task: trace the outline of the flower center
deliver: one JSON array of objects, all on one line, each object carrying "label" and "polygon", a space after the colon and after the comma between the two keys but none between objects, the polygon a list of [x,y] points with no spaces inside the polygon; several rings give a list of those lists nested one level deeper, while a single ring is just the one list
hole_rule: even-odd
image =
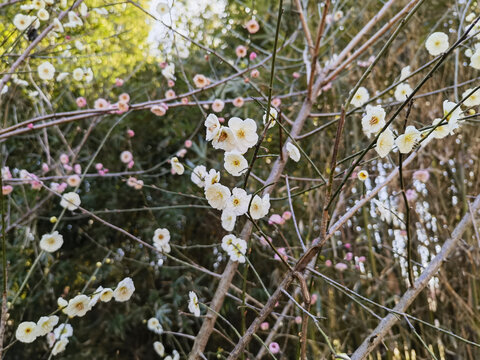
[{"label": "flower center", "polygon": [[240,165],[240,161],[237,159],[238,160],[234,160],[233,163],[235,166],[239,166]]},{"label": "flower center", "polygon": [[378,124],[380,120],[379,119],[377,116],[372,116],[369,122],[369,123],[371,126],[376,125]]}]

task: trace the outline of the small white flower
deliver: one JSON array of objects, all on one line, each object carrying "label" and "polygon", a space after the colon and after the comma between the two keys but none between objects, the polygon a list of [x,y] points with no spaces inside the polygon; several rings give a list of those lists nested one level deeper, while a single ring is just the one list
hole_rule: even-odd
[{"label": "small white flower", "polygon": [[204,124],[206,128],[206,140],[209,141],[214,139],[217,135],[220,130],[220,123],[217,116],[214,114],[209,114],[206,119],[204,123]]},{"label": "small white flower", "polygon": [[356,92],[351,101],[351,104],[355,106],[356,107],[360,107],[364,105],[369,99],[369,94],[367,89],[363,87],[360,87]]},{"label": "small white flower", "polygon": [[220,112],[224,109],[225,103],[220,99],[215,99],[213,102],[211,107],[214,112]]},{"label": "small white flower", "polygon": [[470,66],[476,69],[480,70],[480,47],[476,49],[476,50],[473,54],[470,59]]},{"label": "small white flower", "polygon": [[358,173],[357,177],[359,180],[363,182],[367,180],[369,176],[368,172],[366,170],[362,170]]},{"label": "small white flower", "polygon": [[173,157],[170,161],[172,170],[174,174],[182,175],[184,172],[184,165],[179,161],[177,157]]},{"label": "small white flower", "polygon": [[72,187],[76,187],[79,186],[80,182],[81,182],[81,178],[76,174],[72,175],[67,178],[67,184]]},{"label": "small white flower", "polygon": [[157,13],[161,16],[162,16],[169,13],[170,9],[167,3],[163,1],[159,1],[155,9]]},{"label": "small white flower", "polygon": [[205,166],[203,165],[199,165],[194,168],[192,173],[191,176],[191,181],[196,185],[202,189],[205,185],[205,179],[207,175],[207,171]]},{"label": "small white flower", "polygon": [[84,25],[83,24],[83,22],[73,11],[69,11],[68,13],[68,17],[69,21],[66,25],[65,23],[65,27],[72,28],[73,28]]},{"label": "small white flower", "polygon": [[[443,102],[443,106],[444,118],[446,115],[446,118],[448,122],[448,128],[453,135],[453,131],[459,127],[458,121],[459,119],[462,115],[462,111],[460,106],[456,107],[457,105],[456,103],[446,100]],[[450,116],[448,114],[451,112]]]},{"label": "small white flower", "polygon": [[300,159],[301,155],[299,150],[292,142],[288,142],[286,146],[287,153],[288,155],[293,161],[298,162]]},{"label": "small white flower", "polygon": [[394,95],[396,100],[399,101],[404,101],[410,96],[413,91],[409,84],[407,83],[403,83],[401,84],[400,84],[396,87]]},{"label": "small white flower", "polygon": [[36,326],[37,336],[43,336],[51,332],[56,325],[57,325],[59,320],[58,316],[54,315],[50,316],[42,316],[37,322]]},{"label": "small white flower", "polygon": [[113,293],[113,295],[114,299],[118,302],[124,302],[129,300],[133,294],[135,290],[134,284],[131,278],[129,277],[128,277],[119,282]]},{"label": "small white flower", "polygon": [[237,144],[235,136],[233,132],[229,127],[221,126],[217,134],[212,140],[212,144],[213,148],[217,149],[221,149],[225,151],[232,151],[237,148]]},{"label": "small white flower", "polygon": [[54,330],[55,339],[65,339],[73,335],[73,329],[71,325],[69,324],[61,324],[56,328]]},{"label": "small white flower", "polygon": [[54,356],[64,351],[65,351],[66,347],[67,346],[69,342],[68,338],[63,338],[56,342],[52,350],[52,353]]},{"label": "small white flower", "polygon": [[57,32],[64,33],[64,29],[62,23],[57,19],[59,18],[54,18],[53,23],[53,31]]},{"label": "small white flower", "polygon": [[420,137],[420,132],[413,126],[408,126],[406,129],[404,134],[399,136],[395,141],[395,143],[399,149],[400,153],[409,153],[413,148],[413,147]]},{"label": "small white flower", "polygon": [[194,314],[195,317],[199,317],[200,315],[200,310],[198,298],[195,292],[191,291],[189,293],[189,299],[188,308],[191,313]]},{"label": "small white flower", "polygon": [[250,148],[256,145],[258,139],[256,122],[252,119],[246,118],[248,119],[243,120],[237,117],[234,117],[229,120],[228,124],[234,135],[236,140],[237,150],[242,154],[246,152]]},{"label": "small white flower", "polygon": [[56,231],[55,231],[51,234],[44,234],[41,239],[40,242],[40,248],[45,251],[51,253],[56,251],[62,247],[63,243],[63,236]]},{"label": "small white flower", "polygon": [[165,67],[161,72],[164,77],[168,80],[175,80],[175,74],[174,76],[175,69],[175,65],[174,63],[170,63],[165,66]]},{"label": "small white flower", "polygon": [[65,314],[65,310],[68,305],[68,300],[67,302],[64,298],[60,297],[57,300],[57,304],[59,309],[62,309],[62,313],[63,311]]},{"label": "small white flower", "polygon": [[154,317],[152,317],[147,321],[147,325],[148,329],[160,335],[163,333],[163,328],[160,323],[158,319]]},{"label": "small white flower", "polygon": [[269,129],[275,126],[278,115],[278,111],[275,108],[271,107],[270,108],[270,115],[268,121],[266,111],[265,114],[263,116],[263,123],[265,127],[270,120],[270,122]]},{"label": "small white flower", "polygon": [[155,242],[164,243],[166,242],[167,244],[170,240],[170,233],[168,229],[164,228],[159,228],[154,231],[153,241]]},{"label": "small white flower", "polygon": [[411,67],[409,66],[405,66],[407,67],[402,68],[400,77],[400,81],[401,81],[405,80],[409,75],[410,77],[411,71]]},{"label": "small white flower", "polygon": [[244,214],[248,211],[248,207],[252,195],[248,195],[244,189],[238,188],[233,188],[231,197],[228,200],[226,208],[227,211],[231,211],[235,216],[240,216]]},{"label": "small white flower", "polygon": [[92,308],[97,304],[100,299],[103,289],[102,285],[101,287],[100,285],[95,291],[91,298],[89,303],[89,307]]},{"label": "small white flower", "polygon": [[372,133],[378,133],[385,125],[385,118],[386,114],[384,109],[380,105],[376,106],[371,106],[367,105],[366,110],[366,115],[362,119],[362,126],[363,130],[366,135],[370,135]]},{"label": "small white flower", "polygon": [[154,349],[157,354],[162,357],[165,355],[165,350],[164,346],[161,342],[157,341],[156,340],[153,344]]},{"label": "small white flower", "polygon": [[[480,89],[478,89],[470,95],[464,102],[463,104],[468,107],[480,105]],[[464,98],[474,90],[475,89],[469,89],[462,93],[462,98]]]},{"label": "small white flower", "polygon": [[449,46],[448,35],[442,32],[435,32],[430,35],[427,39],[425,45],[427,50],[432,56],[436,56],[443,53],[447,50]]},{"label": "small white flower", "polygon": [[70,192],[63,195],[60,204],[62,207],[72,211],[76,210],[80,206],[81,202],[80,198],[78,194],[74,192]]},{"label": "small white flower", "polygon": [[243,174],[248,168],[248,163],[246,159],[237,151],[233,151],[229,152],[226,152],[224,156],[224,167],[228,173],[234,176],[239,176]]},{"label": "small white flower", "polygon": [[206,176],[205,177],[205,187],[207,186],[214,185],[214,184],[219,182],[220,180],[220,172],[219,172],[214,169],[210,169]]},{"label": "small white flower", "polygon": [[70,317],[76,317],[74,316],[82,317],[91,309],[90,304],[90,297],[86,296],[87,295],[80,294],[71,299],[70,300],[66,309],[65,310],[66,314]]},{"label": "small white flower", "polygon": [[37,69],[39,77],[43,80],[51,80],[54,78],[55,70],[54,66],[53,66],[50,62],[46,61],[39,65]]},{"label": "small white flower", "polygon": [[270,198],[269,194],[267,194],[262,198],[261,198],[257,195],[255,195],[251,203],[249,212],[253,219],[257,220],[267,215],[269,211],[270,207]]},{"label": "small white flower", "polygon": [[56,77],[56,81],[59,82],[63,81],[64,79],[68,77],[69,73],[67,72],[63,72],[61,73]]},{"label": "small white flower", "polygon": [[49,15],[48,11],[44,9],[40,9],[37,13],[37,17],[42,21],[45,21],[49,19]]},{"label": "small white flower", "polygon": [[[441,139],[449,135],[450,133],[450,131],[447,124],[443,125],[441,125],[435,128],[435,129],[432,133],[433,137],[439,139]],[[435,126],[443,120],[439,118],[437,118],[432,122],[432,126]]]},{"label": "small white flower", "polygon": [[221,216],[222,226],[226,231],[231,231],[234,229],[236,220],[236,215],[231,211],[227,209],[224,209]]},{"label": "small white flower", "polygon": [[19,30],[22,31],[26,30],[32,23],[35,19],[35,17],[22,14],[18,14],[14,16],[13,22],[14,26]]},{"label": "small white flower", "polygon": [[110,302],[113,297],[113,290],[110,288],[104,288],[101,292],[100,297],[100,301],[105,302]]},{"label": "small white flower", "polygon": [[80,15],[84,17],[87,16],[88,12],[88,8],[85,3],[81,3],[78,9],[79,9],[79,11]]},{"label": "small white flower", "polygon": [[230,234],[223,237],[221,246],[224,251],[229,255],[231,260],[241,263],[245,262],[245,255],[247,248],[247,244],[245,240],[238,238],[231,234]]},{"label": "small white flower", "polygon": [[384,157],[388,155],[388,154],[392,149],[394,145],[394,136],[391,130],[390,129],[386,129],[385,131],[381,133],[377,140],[376,146],[375,149],[380,157]]},{"label": "small white flower", "polygon": [[120,159],[123,163],[127,164],[131,161],[133,160],[133,156],[131,152],[126,150],[120,154]]},{"label": "small white flower", "polygon": [[219,183],[216,183],[212,185],[207,185],[205,189],[205,196],[210,206],[215,209],[219,210],[223,210],[226,206],[227,202],[231,195],[229,188]]},{"label": "small white flower", "polygon": [[74,80],[79,81],[83,80],[84,74],[84,72],[82,68],[75,68],[73,71],[72,75],[74,79]]},{"label": "small white flower", "polygon": [[35,322],[27,321],[28,322],[23,322],[19,324],[15,333],[15,336],[18,341],[25,343],[29,343],[34,342],[37,336],[36,324]]}]

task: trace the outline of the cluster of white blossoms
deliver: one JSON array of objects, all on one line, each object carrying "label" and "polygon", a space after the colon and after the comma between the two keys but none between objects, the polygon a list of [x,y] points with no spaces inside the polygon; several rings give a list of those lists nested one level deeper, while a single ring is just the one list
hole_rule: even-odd
[{"label": "cluster of white blossoms", "polygon": [[156,317],[151,317],[147,322],[147,326],[149,330],[159,335],[161,335],[163,332],[163,328],[159,321]]},{"label": "cluster of white blossoms", "polygon": [[153,343],[153,346],[155,351],[160,357],[164,357],[164,360],[180,360],[180,355],[177,350],[173,350],[172,355],[167,355],[165,358],[165,348],[163,344],[161,342],[157,341]]},{"label": "cluster of white blossoms", "polygon": [[58,323],[59,317],[55,315],[50,316],[42,316],[37,322],[37,323],[30,321],[23,322],[19,324],[15,333],[15,336],[18,341],[25,343],[30,343],[34,341],[39,337],[46,335],[51,332]]},{"label": "cluster of white blossoms", "polygon": [[235,261],[240,263],[244,263],[246,259],[245,258],[245,254],[247,249],[247,245],[246,241],[231,234],[223,236],[221,247],[227,253],[232,261]]},{"label": "cluster of white blossoms", "polygon": [[205,121],[206,133],[206,141],[212,141],[212,146],[216,149],[221,149],[227,152],[235,152],[239,154],[243,154],[250,148],[256,145],[258,139],[256,122],[252,119],[246,118],[248,119],[243,120],[237,117],[232,117],[228,122],[228,126],[221,126],[218,117],[214,114],[209,114]]},{"label": "cluster of white blossoms", "polygon": [[170,242],[170,233],[168,229],[164,228],[159,228],[155,230],[153,238],[153,243],[156,249],[163,253],[170,253],[171,249],[169,242]]},{"label": "cluster of white blossoms", "polygon": [[[431,128],[421,131],[411,125],[406,127],[405,132],[395,137],[394,133],[389,127],[382,131],[378,137],[375,149],[379,156],[383,158],[389,154],[396,146],[400,153],[409,153],[419,141],[431,131]],[[432,124],[432,127],[436,126],[435,130],[424,141],[423,145],[427,144],[434,138],[439,139],[443,138],[450,134],[453,134],[455,130],[459,128],[459,120],[462,115],[462,109],[455,103],[445,99],[443,106],[444,124],[437,126],[443,119],[435,119]],[[385,111],[380,105],[374,106],[367,105],[365,114],[362,118],[362,127],[363,131],[367,136],[376,135],[385,127],[386,123],[385,119],[386,115]],[[480,91],[476,91],[467,98],[468,104],[475,105],[480,105]],[[411,89],[407,84],[408,88],[404,88],[404,93],[400,96],[409,96]],[[463,97],[465,97],[472,92],[472,88],[464,92]],[[402,71],[401,78],[406,76],[407,71]]]}]

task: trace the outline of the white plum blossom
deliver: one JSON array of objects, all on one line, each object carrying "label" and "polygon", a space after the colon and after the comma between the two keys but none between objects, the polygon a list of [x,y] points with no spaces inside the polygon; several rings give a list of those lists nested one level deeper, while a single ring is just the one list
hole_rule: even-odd
[{"label": "white plum blossom", "polygon": [[270,207],[270,197],[268,193],[261,198],[257,195],[255,195],[251,203],[249,212],[252,218],[256,220],[261,218],[267,215],[269,211]]},{"label": "white plum blossom", "polygon": [[222,212],[221,219],[221,223],[224,230],[229,231],[233,231],[236,221],[236,215],[231,211],[225,208]]},{"label": "white plum blossom", "polygon": [[458,121],[459,119],[462,115],[462,111],[460,106],[457,106],[457,104],[453,102],[446,100],[443,103],[443,112],[448,122],[448,127],[450,131],[451,134],[453,134],[453,131],[457,129],[459,126]]},{"label": "white plum blossom", "polygon": [[270,122],[269,129],[275,126],[278,115],[278,111],[273,107],[270,107],[270,112],[269,110],[270,115],[268,121],[267,119],[267,115],[266,111],[265,114],[263,116],[263,123],[265,127],[270,120]]},{"label": "white plum blossom", "polygon": [[379,156],[383,158],[383,157],[387,156],[389,152],[393,149],[395,142],[394,136],[391,130],[387,128],[386,130],[381,133],[377,140],[376,146],[375,149]]},{"label": "white plum blossom", "polygon": [[248,119],[243,120],[237,117],[232,117],[228,123],[229,128],[231,129],[235,137],[236,141],[236,148],[239,152],[243,154],[250,148],[256,145],[258,139],[256,122],[252,119],[246,118]]},{"label": "white plum blossom", "polygon": [[212,140],[212,144],[213,148],[217,149],[221,149],[225,151],[232,151],[237,148],[237,144],[235,136],[233,132],[229,127],[221,126],[218,132]]},{"label": "white plum blossom", "polygon": [[407,126],[407,127],[404,134],[399,136],[395,141],[395,143],[401,153],[408,153],[412,150],[415,143],[419,140],[421,135],[419,131],[413,126]]},{"label": "white plum blossom", "polygon": [[[468,107],[480,105],[480,89],[478,89],[472,93],[464,102],[463,104]],[[462,98],[464,98],[468,96],[474,89],[469,89],[465,91],[464,91],[462,95]]]},{"label": "white plum blossom", "polygon": [[191,176],[191,181],[196,185],[202,189],[205,185],[205,179],[207,175],[207,171],[205,166],[203,165],[197,165],[193,170]]},{"label": "white plum blossom", "polygon": [[217,116],[214,114],[209,114],[206,119],[204,123],[204,124],[206,128],[206,140],[209,141],[214,139],[217,135],[220,130],[220,123]]},{"label": "white plum blossom", "polygon": [[71,211],[77,210],[81,203],[81,202],[80,198],[78,194],[74,192],[71,192],[63,194],[62,199],[60,203],[61,206]]},{"label": "white plum blossom", "polygon": [[252,195],[248,195],[244,189],[238,188],[233,188],[231,197],[228,199],[227,203],[226,210],[230,211],[236,216],[240,216],[244,214],[248,211],[248,206],[250,202]]},{"label": "white plum blossom", "polygon": [[232,151],[230,152],[226,152],[224,156],[224,167],[227,171],[229,173],[234,176],[239,176],[243,174],[247,170],[248,166],[248,162],[247,161],[240,152],[236,151]]},{"label": "white plum blossom", "polygon": [[470,66],[476,69],[480,70],[480,48],[479,46],[470,58]]},{"label": "white plum blossom", "polygon": [[291,158],[293,161],[297,162],[299,161],[301,157],[299,149],[291,142],[288,142],[286,146],[287,153],[290,159]]},{"label": "white plum blossom", "polygon": [[[437,139],[441,139],[449,135],[450,133],[450,131],[447,124],[443,125],[441,125],[436,127],[434,131],[432,133],[433,137]],[[445,121],[441,120],[443,119],[437,118],[432,122],[432,126],[436,126],[438,124]]]},{"label": "white plum blossom", "polygon": [[129,300],[133,294],[135,290],[135,287],[133,282],[131,278],[127,277],[120,282],[119,282],[113,293],[113,296],[116,302],[124,302]]},{"label": "white plum blossom", "polygon": [[159,228],[155,230],[153,238],[154,245],[158,250],[163,252],[168,254],[171,250],[170,243],[169,245],[170,237],[170,233],[168,229],[163,228]]},{"label": "white plum blossom", "polygon": [[235,236],[231,234],[225,235],[222,239],[221,247],[230,257],[231,261],[236,261],[240,263],[245,263],[245,254],[247,249],[247,245],[246,241]]},{"label": "white plum blossom", "polygon": [[223,210],[226,206],[227,202],[231,195],[229,188],[219,183],[216,183],[212,185],[207,185],[205,189],[205,196],[210,206],[215,209],[219,210]]},{"label": "white plum blossom", "polygon": [[175,65],[174,63],[170,63],[165,66],[165,67],[161,72],[164,77],[168,80],[175,80],[175,74],[174,76],[175,70]]},{"label": "white plum blossom", "polygon": [[152,317],[147,321],[147,325],[148,329],[159,335],[161,335],[163,332],[163,328],[160,323],[158,319],[154,317]]},{"label": "white plum blossom", "polygon": [[358,89],[352,98],[351,102],[350,103],[356,107],[360,107],[364,105],[369,99],[369,95],[368,90],[364,87],[359,87]]},{"label": "white plum blossom", "polygon": [[402,81],[406,79],[406,78],[410,76],[411,72],[411,68],[409,65],[402,68],[400,77],[400,81]]},{"label": "white plum blossom", "polygon": [[394,96],[397,101],[404,101],[410,96],[413,91],[409,84],[407,83],[402,83],[397,86],[394,93]]},{"label": "white plum blossom", "polygon": [[208,173],[206,174],[205,179],[205,187],[216,184],[217,183],[220,181],[220,172],[215,170],[216,169],[210,169]]},{"label": "white plum blossom", "polygon": [[179,161],[177,157],[173,157],[170,161],[172,170],[174,174],[182,175],[184,172],[184,165]]},{"label": "white plum blossom", "polygon": [[191,291],[189,293],[189,297],[188,308],[191,313],[194,314],[195,317],[199,317],[200,315],[200,310],[198,298],[195,292]]},{"label": "white plum blossom", "polygon": [[67,346],[69,342],[68,338],[62,338],[56,342],[52,350],[52,355],[57,355],[62,352],[65,351],[66,347]]},{"label": "white plum blossom", "polygon": [[374,106],[367,105],[366,110],[366,115],[362,119],[362,129],[366,135],[375,134],[379,132],[385,125],[385,119],[386,113],[384,109],[380,105]]},{"label": "white plum blossom", "polygon": [[62,323],[56,328],[54,330],[55,339],[65,339],[73,335],[73,326],[72,328],[71,324],[64,324]]},{"label": "white plum blossom", "polygon": [[27,321],[19,324],[15,333],[15,336],[18,341],[25,343],[30,343],[34,341],[37,337],[36,322]]},{"label": "white plum blossom", "polygon": [[40,241],[40,248],[44,251],[51,253],[56,251],[62,247],[63,243],[63,236],[56,231],[52,232],[54,233],[48,234],[44,234],[42,237]]},{"label": "white plum blossom", "polygon": [[68,305],[65,310],[65,313],[70,317],[76,317],[74,316],[82,317],[91,309],[90,304],[90,299],[91,298],[86,295],[80,294],[71,299],[68,303]]},{"label": "white plum blossom", "polygon": [[40,79],[45,80],[51,80],[54,78],[55,72],[55,68],[50,62],[46,61],[39,65],[37,69]]},{"label": "white plum blossom", "polygon": [[154,349],[157,354],[162,357],[165,355],[165,350],[164,346],[161,342],[157,341],[156,340],[153,344]]},{"label": "white plum blossom", "polygon": [[55,315],[51,315],[53,316],[43,316],[37,321],[36,328],[37,336],[43,336],[51,332],[58,323],[59,319],[59,317]]},{"label": "white plum blossom", "polygon": [[439,55],[443,53],[447,50],[449,46],[448,35],[442,32],[435,32],[430,35],[427,39],[425,44],[427,51],[431,54],[429,55],[435,56]]}]

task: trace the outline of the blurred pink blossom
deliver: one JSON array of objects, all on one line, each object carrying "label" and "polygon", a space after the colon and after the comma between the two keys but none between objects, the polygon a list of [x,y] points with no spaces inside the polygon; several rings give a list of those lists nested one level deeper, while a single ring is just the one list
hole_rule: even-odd
[{"label": "blurred pink blossom", "polygon": [[252,61],[256,59],[257,58],[257,54],[255,52],[251,52],[249,56],[250,61]]},{"label": "blurred pink blossom", "polygon": [[285,211],[282,215],[282,218],[286,220],[287,220],[291,219],[292,215],[293,214],[289,211]]},{"label": "blurred pink blossom", "polygon": [[269,323],[267,322],[262,322],[260,325],[260,329],[263,331],[267,331],[269,328]]},{"label": "blurred pink blossom", "polygon": [[283,225],[285,223],[285,219],[281,218],[283,217],[277,214],[272,214],[274,215],[271,215],[268,221],[268,222],[270,225],[274,224]]},{"label": "blurred pink blossom", "polygon": [[13,191],[13,187],[10,185],[6,185],[2,187],[2,193],[4,196],[9,194]]},{"label": "blurred pink blossom", "polygon": [[129,129],[127,131],[127,136],[131,138],[135,136],[135,132],[133,130]]},{"label": "blurred pink blossom", "polygon": [[417,180],[421,182],[425,183],[429,180],[430,174],[428,170],[418,170],[413,173],[413,179]]},{"label": "blurred pink blossom", "polygon": [[278,343],[277,342],[273,342],[269,344],[269,349],[272,354],[275,354],[279,353],[280,349],[280,347]]},{"label": "blurred pink blossom", "polygon": [[45,173],[49,171],[49,167],[47,163],[42,163],[42,169],[43,173]]},{"label": "blurred pink blossom", "polygon": [[85,98],[83,97],[79,97],[76,99],[76,103],[79,108],[85,107],[87,104],[87,102]]},{"label": "blurred pink blossom", "polygon": [[190,148],[192,145],[193,144],[191,140],[187,139],[184,144],[186,148]]},{"label": "blurred pink blossom", "polygon": [[120,78],[116,78],[115,81],[115,86],[119,87],[123,86],[124,82],[124,80]]},{"label": "blurred pink blossom", "polygon": [[353,258],[353,254],[352,252],[348,252],[345,256],[345,260],[347,261],[351,261]]},{"label": "blurred pink blossom", "polygon": [[342,272],[348,268],[348,265],[344,263],[340,263],[342,262],[335,264],[335,269],[336,269]]}]

